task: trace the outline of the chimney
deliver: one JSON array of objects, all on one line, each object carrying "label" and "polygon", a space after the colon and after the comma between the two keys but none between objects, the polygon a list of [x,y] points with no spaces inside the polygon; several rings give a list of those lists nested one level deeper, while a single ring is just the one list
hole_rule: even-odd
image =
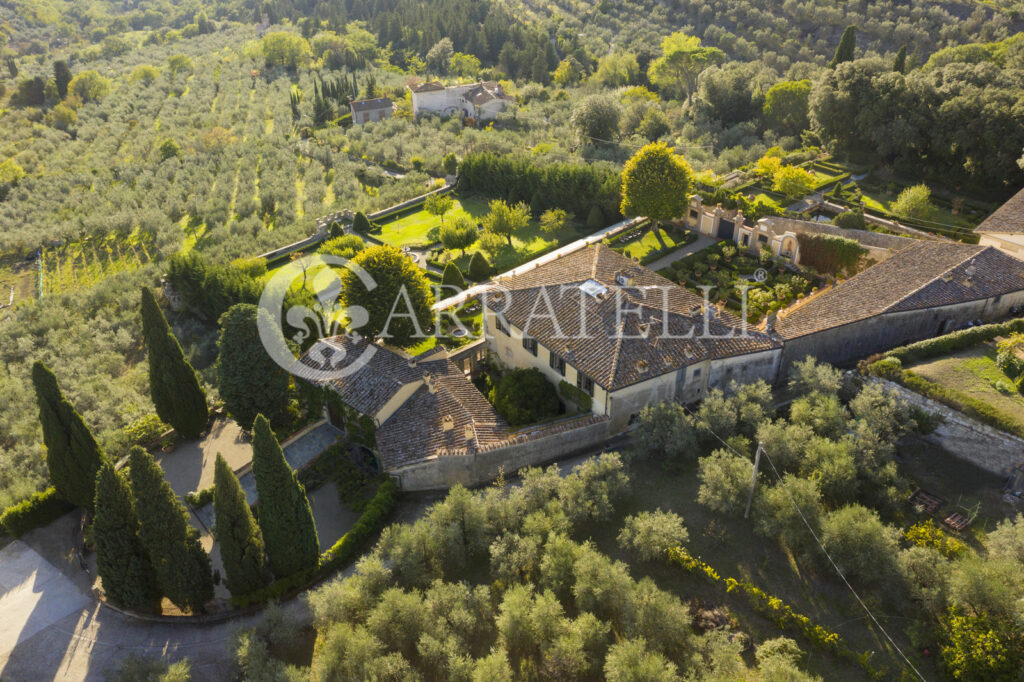
[{"label": "chimney", "polygon": [[475,437],[475,431],[472,424],[466,424],[464,431],[464,436],[467,441],[472,441]]},{"label": "chimney", "polygon": [[453,430],[454,426],[454,418],[450,415],[444,415],[442,419],[442,429],[445,431],[449,431]]},{"label": "chimney", "polygon": [[430,394],[436,393],[436,386],[434,378],[429,372],[424,372],[423,376],[423,380]]},{"label": "chimney", "polygon": [[415,368],[417,365],[417,361],[416,357],[410,357],[408,360],[408,367],[411,368]]}]

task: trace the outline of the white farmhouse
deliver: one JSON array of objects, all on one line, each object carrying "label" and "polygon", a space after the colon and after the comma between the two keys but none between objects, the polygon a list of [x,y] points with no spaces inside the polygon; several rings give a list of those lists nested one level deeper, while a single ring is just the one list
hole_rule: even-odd
[{"label": "white farmhouse", "polygon": [[411,86],[413,115],[417,117],[425,113],[431,113],[443,116],[462,116],[484,121],[493,120],[500,113],[515,104],[515,99],[504,91],[501,85],[495,82],[481,82],[446,87],[438,81],[433,81]]}]

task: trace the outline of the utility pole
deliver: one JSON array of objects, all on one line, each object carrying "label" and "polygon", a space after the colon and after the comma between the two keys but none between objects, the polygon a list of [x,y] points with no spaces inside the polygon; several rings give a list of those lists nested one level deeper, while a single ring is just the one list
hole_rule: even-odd
[{"label": "utility pole", "polygon": [[759,464],[764,445],[759,441],[756,452],[752,475],[751,486],[744,515],[744,519],[748,518],[755,490],[759,468]]}]

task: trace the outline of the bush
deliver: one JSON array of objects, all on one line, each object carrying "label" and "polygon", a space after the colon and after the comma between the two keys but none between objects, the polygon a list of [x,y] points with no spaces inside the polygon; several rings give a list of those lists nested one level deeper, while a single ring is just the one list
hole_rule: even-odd
[{"label": "bush", "polygon": [[58,497],[55,487],[51,486],[44,491],[36,493],[29,498],[4,510],[0,517],[0,526],[6,532],[14,537],[18,537],[31,530],[47,525],[75,508],[72,504]]},{"label": "bush", "polygon": [[846,211],[836,216],[831,222],[836,226],[844,229],[863,230],[867,229],[866,222],[863,213],[859,211]]},{"label": "bush", "polygon": [[477,251],[472,256],[469,264],[468,271],[470,279],[478,282],[486,280],[489,278],[491,271],[491,266],[486,257],[482,252]]},{"label": "bush", "polygon": [[462,290],[466,288],[466,283],[462,273],[454,262],[448,262],[444,268],[442,278],[442,284],[445,288],[445,295],[449,295],[449,293],[453,293],[453,289]]},{"label": "bush", "polygon": [[559,383],[558,390],[562,397],[575,403],[580,410],[586,412],[590,411],[592,407],[592,397],[577,387],[562,379]]},{"label": "bush", "polygon": [[512,426],[519,426],[537,422],[558,415],[560,404],[555,388],[540,371],[534,368],[511,370],[504,375],[490,392],[489,398],[498,413]]},{"label": "bush", "polygon": [[353,230],[361,234],[368,233],[371,229],[371,225],[366,215],[361,211],[356,213],[353,222]]},{"label": "bush", "polygon": [[214,486],[208,486],[210,487],[200,490],[186,493],[185,500],[187,504],[194,508],[199,508],[213,501],[214,497]]},{"label": "bush", "polygon": [[867,250],[856,241],[842,237],[823,235],[797,234],[799,245],[801,263],[820,272],[833,274],[844,272],[851,274],[855,273],[860,260]]},{"label": "bush", "polygon": [[636,554],[639,558],[649,561],[666,557],[669,549],[680,546],[688,540],[688,533],[680,516],[671,512],[664,512],[659,509],[653,512],[644,512],[626,517],[624,526],[617,538],[619,546]]}]

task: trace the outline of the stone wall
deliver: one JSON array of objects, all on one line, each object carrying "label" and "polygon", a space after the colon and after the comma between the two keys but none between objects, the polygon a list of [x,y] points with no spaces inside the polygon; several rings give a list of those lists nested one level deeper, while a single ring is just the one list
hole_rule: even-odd
[{"label": "stone wall", "polygon": [[[446,489],[457,483],[472,487],[493,480],[501,473],[511,474],[524,467],[535,466],[597,447],[609,437],[609,420],[590,416],[569,422],[560,431],[558,425],[544,426],[542,430],[555,432],[531,438],[529,431],[520,432],[521,442],[512,442],[490,450],[470,454],[446,455],[388,472],[399,480],[402,491],[418,491]],[[583,423],[578,426],[571,426],[578,421]]]},{"label": "stone wall", "polygon": [[916,405],[943,418],[944,422],[926,439],[941,446],[955,456],[992,473],[1002,476],[1007,475],[1016,467],[1024,464],[1024,440],[979,422],[947,406],[920,395],[898,384],[876,377],[871,377],[867,380],[878,384],[895,393],[909,404]]}]

